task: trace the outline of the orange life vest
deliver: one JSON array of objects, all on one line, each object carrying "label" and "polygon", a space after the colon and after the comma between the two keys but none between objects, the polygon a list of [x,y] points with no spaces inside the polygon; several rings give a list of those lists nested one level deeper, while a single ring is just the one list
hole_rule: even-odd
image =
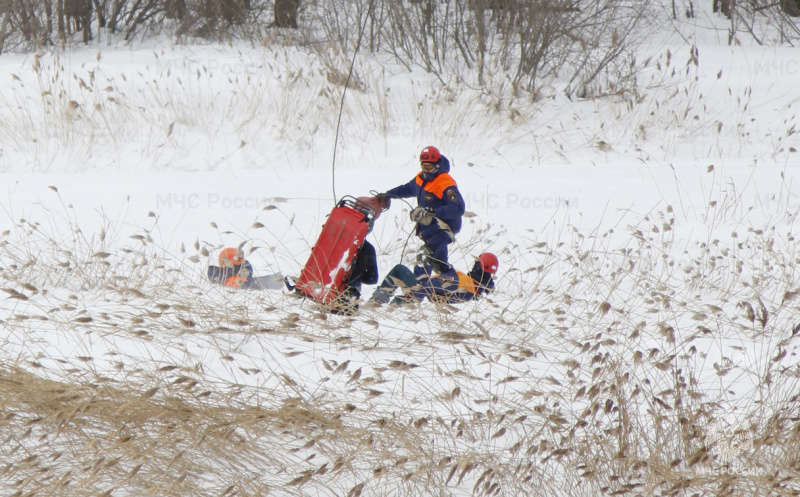
[{"label": "orange life vest", "polygon": [[472,277],[460,271],[456,271],[458,278],[458,286],[456,291],[461,290],[475,294],[478,293],[476,284]]},{"label": "orange life vest", "polygon": [[[440,199],[443,199],[444,191],[448,188],[457,186],[455,180],[447,173],[442,173],[438,175],[431,181],[424,185],[424,190],[436,196]],[[416,185],[421,186],[425,183],[420,172],[416,177]]]},{"label": "orange life vest", "polygon": [[240,289],[246,283],[247,279],[243,277],[239,276],[232,276],[225,281],[225,286]]}]

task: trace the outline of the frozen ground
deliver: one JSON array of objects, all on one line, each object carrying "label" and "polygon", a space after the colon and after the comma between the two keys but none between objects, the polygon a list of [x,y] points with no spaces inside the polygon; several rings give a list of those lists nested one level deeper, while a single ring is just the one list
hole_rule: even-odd
[{"label": "frozen ground", "polygon": [[[98,46],[57,55],[2,55],[0,67],[0,154],[2,219],[0,332],[2,491],[54,495],[286,495],[527,495],[696,492],[787,493],[797,489],[797,311],[797,165],[797,49],[723,45],[714,31],[682,27],[685,33],[644,49],[639,95],[570,101],[557,93],[534,103],[435,83],[427,75],[363,56],[356,67],[367,91],[348,91],[334,169],[333,136],[341,88],[328,82],[324,67],[292,48]],[[298,274],[336,197],[386,190],[413,177],[419,148],[436,143],[449,158],[470,214],[451,258],[462,269],[481,251],[494,251],[501,261],[497,292],[484,300],[459,306],[364,309],[352,318],[327,315],[283,292],[234,292],[205,282],[205,267],[221,248],[245,241],[257,273]],[[405,204],[397,201],[371,234],[384,273],[416,248]]]}]

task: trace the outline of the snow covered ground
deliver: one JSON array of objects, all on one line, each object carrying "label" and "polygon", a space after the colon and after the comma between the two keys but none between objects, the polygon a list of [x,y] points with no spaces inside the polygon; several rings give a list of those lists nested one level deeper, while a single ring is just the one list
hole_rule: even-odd
[{"label": "snow covered ground", "polygon": [[[325,67],[296,48],[95,46],[66,53],[0,56],[0,168],[2,172],[0,285],[7,296],[0,305],[2,376],[0,488],[7,492],[71,495],[307,495],[552,495],[718,489],[724,480],[741,492],[797,490],[796,439],[788,434],[797,415],[798,247],[797,126],[799,55],[795,47],[724,46],[716,31],[681,26],[685,38],[668,38],[643,49],[638,95],[571,101],[557,93],[535,102],[439,84],[426,74],[363,55],[355,68],[366,91],[348,90],[334,165],[334,140],[341,87],[327,81]],[[478,253],[491,250],[501,259],[497,291],[484,300],[453,307],[365,308],[354,317],[329,316],[284,292],[235,292],[205,282],[205,267],[224,246],[244,245],[258,274],[298,274],[336,197],[384,191],[413,177],[420,147],[435,143],[450,160],[469,213],[450,260],[464,270]],[[417,248],[405,204],[396,201],[371,234],[382,275]]]}]

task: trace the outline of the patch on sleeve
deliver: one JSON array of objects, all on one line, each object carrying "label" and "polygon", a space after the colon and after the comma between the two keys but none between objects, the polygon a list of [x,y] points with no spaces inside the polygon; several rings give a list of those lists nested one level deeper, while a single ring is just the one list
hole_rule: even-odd
[{"label": "patch on sleeve", "polygon": [[447,194],[447,199],[452,203],[457,203],[458,199],[456,192],[454,190],[450,190]]}]

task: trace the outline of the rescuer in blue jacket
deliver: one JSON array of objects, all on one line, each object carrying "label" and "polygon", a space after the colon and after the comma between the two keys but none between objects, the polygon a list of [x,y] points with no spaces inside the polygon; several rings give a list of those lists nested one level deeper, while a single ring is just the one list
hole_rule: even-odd
[{"label": "rescuer in blue jacket", "polygon": [[448,245],[454,241],[456,234],[461,230],[462,218],[465,211],[465,204],[455,181],[450,174],[450,162],[435,146],[427,146],[420,152],[421,171],[410,182],[377,195],[382,202],[389,198],[417,198],[418,206],[411,211],[410,217],[416,224],[416,233],[423,241],[429,254],[429,262],[437,274],[451,273],[454,271],[448,260]]}]

